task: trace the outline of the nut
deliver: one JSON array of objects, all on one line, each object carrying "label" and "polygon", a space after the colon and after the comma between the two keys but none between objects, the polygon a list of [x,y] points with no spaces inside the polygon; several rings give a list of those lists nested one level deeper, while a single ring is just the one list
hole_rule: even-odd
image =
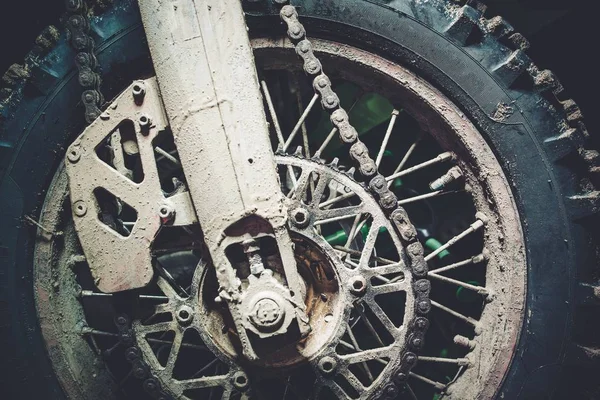
[{"label": "nut", "polygon": [[83,217],[86,213],[87,212],[87,208],[86,203],[82,200],[78,200],[73,204],[73,208],[75,215],[79,217]]},{"label": "nut", "polygon": [[337,367],[337,362],[334,358],[329,356],[324,356],[326,357],[321,358],[318,363],[318,367],[321,372],[322,373],[326,375],[332,374],[334,372]]}]

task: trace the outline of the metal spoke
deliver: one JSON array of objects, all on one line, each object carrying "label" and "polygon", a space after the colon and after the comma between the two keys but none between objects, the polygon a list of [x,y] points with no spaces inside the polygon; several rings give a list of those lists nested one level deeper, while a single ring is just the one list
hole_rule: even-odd
[{"label": "metal spoke", "polygon": [[462,320],[476,328],[479,326],[479,322],[476,320],[470,317],[464,315],[437,302],[433,300],[431,300],[431,304],[435,307],[444,311]]},{"label": "metal spoke", "polygon": [[458,235],[457,235],[425,257],[425,261],[429,261],[437,255],[462,239],[471,233],[476,231],[482,228],[486,224],[480,219],[478,219],[468,228],[464,231]]},{"label": "metal spoke", "polygon": [[322,225],[343,220],[354,217],[360,214],[363,208],[362,206],[351,206],[343,208],[329,210],[325,213],[318,213],[324,216],[330,217],[323,219],[318,219],[314,221],[314,225]]},{"label": "metal spoke", "polygon": [[336,131],[337,133],[337,128],[334,127],[330,132],[323,143],[321,145],[314,155],[317,158],[319,158],[326,147],[330,142],[335,135]]},{"label": "metal spoke", "polygon": [[[354,347],[355,352],[356,351],[362,351],[354,334],[350,325],[347,322],[347,332]],[[363,363],[360,363],[363,369],[371,381],[373,381],[373,376],[366,362],[361,362]]]},{"label": "metal spoke", "polygon": [[160,147],[158,146],[157,145],[154,149],[156,153],[162,156],[177,166],[181,166],[180,162],[173,156],[169,153]]},{"label": "metal spoke", "polygon": [[389,123],[383,140],[378,154],[376,159],[376,163],[377,167],[379,167],[385,151],[391,134],[397,118],[399,111],[394,109],[391,114],[390,122]]},{"label": "metal spoke", "polygon": [[429,271],[429,273],[435,273],[437,274],[463,266],[471,264],[475,264],[484,261],[486,258],[486,254],[482,253],[480,254],[469,259],[468,259],[461,261],[442,267],[437,268]]},{"label": "metal spoke", "polygon": [[426,199],[445,195],[464,192],[462,191],[450,191],[438,190],[433,192],[432,192],[421,195],[416,196],[405,199],[399,200],[398,203],[399,206],[406,204],[415,202]]},{"label": "metal spoke", "polygon": [[[80,294],[80,297],[84,298],[89,297],[93,297],[112,298],[113,294],[109,293],[95,292],[91,290],[82,290]],[[168,296],[146,295],[138,295],[138,298],[142,299],[151,300],[168,300]]]},{"label": "metal spoke", "polygon": [[435,273],[429,272],[428,275],[430,278],[449,283],[474,291],[479,294],[486,296],[490,294],[485,287],[477,286],[451,278],[439,275]]},{"label": "metal spoke", "polygon": [[428,384],[435,387],[437,390],[442,391],[446,389],[446,385],[437,382],[425,377],[412,372],[410,372],[410,376]]},{"label": "metal spoke", "polygon": [[397,172],[385,178],[388,181],[392,181],[397,178],[404,176],[419,170],[427,167],[433,165],[449,160],[455,157],[453,153],[449,152],[445,152],[432,159],[429,160],[402,171]]},{"label": "metal spoke", "polygon": [[[416,148],[422,137],[420,133],[416,139],[411,145],[402,159],[394,171],[393,174],[400,172],[408,160],[409,158]],[[393,181],[389,181],[388,183],[388,187],[390,187]]]},{"label": "metal spoke", "polygon": [[471,363],[469,359],[465,358],[458,358],[456,359],[450,358],[434,357],[420,356],[419,355],[418,360],[424,362],[430,362],[446,364],[455,364],[461,366],[470,366]]},{"label": "metal spoke", "polygon": [[285,141],[275,110],[269,90],[266,82],[262,79],[261,84],[267,105],[270,116],[278,139],[278,144],[283,145]]},{"label": "metal spoke", "polygon": [[348,193],[344,194],[328,200],[323,202],[324,203],[319,204],[319,208],[324,208],[333,204],[340,201],[348,199],[356,195],[353,191]]},{"label": "metal spoke", "polygon": [[286,151],[300,129],[301,126],[304,122],[309,113],[318,99],[320,97],[316,94],[314,94],[308,105],[300,117],[300,118],[296,124],[287,140],[283,146],[283,151]]},{"label": "metal spoke", "polygon": [[[332,247],[336,250],[338,250],[347,253],[351,255],[360,257],[362,254],[362,252],[357,250],[347,248],[342,246],[336,246],[338,245]],[[377,256],[374,256],[373,259],[378,262],[384,264],[396,264],[397,262]]]}]

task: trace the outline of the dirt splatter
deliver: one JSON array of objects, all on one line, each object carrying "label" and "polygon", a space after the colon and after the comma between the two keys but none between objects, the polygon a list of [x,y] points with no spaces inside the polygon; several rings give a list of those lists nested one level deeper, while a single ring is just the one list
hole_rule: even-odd
[{"label": "dirt splatter", "polygon": [[497,106],[495,111],[492,117],[494,120],[499,122],[503,122],[507,120],[513,115],[514,111],[513,107],[506,103],[502,102],[500,102]]}]

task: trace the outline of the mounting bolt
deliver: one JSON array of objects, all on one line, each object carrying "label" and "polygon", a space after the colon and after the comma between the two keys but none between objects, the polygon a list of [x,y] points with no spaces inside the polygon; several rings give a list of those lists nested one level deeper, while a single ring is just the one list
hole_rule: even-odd
[{"label": "mounting bolt", "polygon": [[290,213],[291,219],[294,225],[298,227],[303,228],[307,226],[310,220],[310,215],[308,211],[305,209],[300,207],[293,209]]},{"label": "mounting bolt", "polygon": [[81,156],[80,147],[78,146],[72,146],[68,151],[67,155],[67,159],[72,163],[75,163],[79,161]]},{"label": "mounting bolt", "polygon": [[167,205],[162,205],[159,209],[158,213],[162,223],[164,224],[170,221],[174,218],[175,214],[175,211],[171,206]]},{"label": "mounting bolt", "polygon": [[454,167],[450,168],[450,170],[439,178],[431,182],[429,186],[432,191],[440,190],[444,188],[449,184],[454,181],[460,179],[463,175],[463,174],[459,167]]},{"label": "mounting bolt", "polygon": [[83,200],[79,200],[74,203],[73,207],[75,215],[79,217],[83,217],[86,213],[87,211],[87,207],[84,201]]},{"label": "mounting bolt", "polygon": [[361,296],[365,293],[367,285],[367,283],[364,277],[359,275],[351,278],[350,277],[349,284],[349,288],[351,292],[352,293],[357,296]]},{"label": "mounting bolt", "polygon": [[249,385],[249,380],[247,375],[242,371],[239,371],[235,372],[232,378],[232,382],[233,384],[238,390],[243,391],[247,389]]},{"label": "mounting bolt", "polygon": [[318,363],[318,367],[321,372],[322,373],[326,375],[332,374],[335,370],[337,366],[337,362],[334,358],[329,356],[324,356],[326,357],[321,358]]},{"label": "mounting bolt", "polygon": [[183,325],[186,325],[192,322],[194,314],[193,310],[190,306],[183,305],[178,309],[176,313],[176,317],[179,323]]},{"label": "mounting bolt", "polygon": [[143,81],[136,81],[133,86],[132,88],[132,92],[134,100],[134,102],[138,105],[142,104],[146,93],[145,85]]},{"label": "mounting bolt", "polygon": [[150,117],[144,114],[139,117],[138,121],[142,135],[146,136],[149,134],[151,125],[151,121]]}]

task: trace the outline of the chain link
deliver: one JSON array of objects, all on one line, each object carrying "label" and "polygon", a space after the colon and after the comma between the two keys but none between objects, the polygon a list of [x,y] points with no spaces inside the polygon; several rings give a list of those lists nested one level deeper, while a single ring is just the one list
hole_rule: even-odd
[{"label": "chain link", "polygon": [[94,48],[95,44],[93,39],[90,35],[90,25],[87,17],[88,13],[88,7],[84,0],[66,0],[66,8],[68,12],[66,27],[69,41],[71,46],[76,53],[75,61],[78,71],[78,80],[80,84],[84,89],[81,96],[81,99],[85,107],[85,118],[88,124],[95,120],[101,113],[100,107],[105,100],[99,90],[101,82],[100,74],[97,72],[98,62],[94,53]]},{"label": "chain link", "polygon": [[[416,352],[422,349],[424,342],[424,337],[430,323],[426,317],[431,308],[429,296],[431,286],[427,278],[427,264],[424,258],[424,250],[417,238],[417,233],[405,210],[398,205],[397,197],[388,187],[385,177],[378,172],[376,163],[370,156],[367,146],[359,139],[356,129],[350,124],[347,112],[341,107],[339,98],[332,88],[330,79],[323,71],[322,64],[314,54],[311,42],[306,39],[306,30],[299,20],[296,8],[289,4],[283,6],[280,11],[280,17],[286,23],[288,36],[294,45],[296,53],[302,58],[304,71],[313,78],[313,88],[320,98],[323,109],[329,113],[332,124],[337,128],[340,138],[344,143],[351,144],[350,156],[357,164],[358,171],[367,179],[369,189],[389,216],[405,247],[413,275],[416,279],[413,284],[415,299],[415,309],[417,316],[409,325],[407,335],[407,343],[403,351],[400,365],[393,374],[394,382],[403,387],[418,359]],[[391,382],[381,388],[375,397],[391,398],[397,394],[398,388]]]}]

